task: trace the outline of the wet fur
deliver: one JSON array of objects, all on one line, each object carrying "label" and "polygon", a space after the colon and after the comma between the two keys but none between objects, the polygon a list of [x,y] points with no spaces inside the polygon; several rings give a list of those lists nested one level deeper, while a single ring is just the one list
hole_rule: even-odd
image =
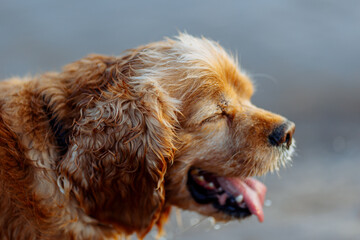
[{"label": "wet fur", "polygon": [[236,61],[215,42],[183,34],[174,40],[169,39],[127,51],[119,57],[91,55],[68,65],[59,73],[49,73],[29,78],[13,78],[0,82],[0,239],[109,239],[136,232],[140,238],[146,235],[155,223],[161,229],[169,214],[172,205],[214,216],[219,220],[230,220],[230,217],[207,206],[202,206],[193,201],[186,188],[187,170],[193,165],[224,176],[241,176],[260,175],[270,170],[275,170],[287,161],[292,152],[281,149],[275,150],[267,145],[266,137],[284,118],[255,107],[249,102],[254,89],[247,76],[238,69]]}]

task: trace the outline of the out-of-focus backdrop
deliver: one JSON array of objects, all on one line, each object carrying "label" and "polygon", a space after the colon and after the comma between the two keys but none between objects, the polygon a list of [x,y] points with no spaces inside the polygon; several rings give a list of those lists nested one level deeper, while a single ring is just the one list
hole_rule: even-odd
[{"label": "out-of-focus backdrop", "polygon": [[[229,239],[285,239],[360,239],[360,1],[352,0],[343,1],[333,0],[276,0],[272,1],[196,0],[167,1],[163,0],[103,1],[56,1],[42,0],[24,1],[0,0],[0,79],[61,69],[63,65],[91,53],[118,55],[125,49],[161,39],[165,36],[174,36],[181,30],[197,36],[202,35],[220,42],[227,49],[238,54],[241,65],[252,77],[258,89],[252,101],[259,106],[284,115],[296,123],[297,154],[291,168],[283,169],[279,175],[269,175],[261,178],[268,187],[268,197],[271,201],[271,206],[265,209],[265,222],[261,224],[253,217],[239,223],[213,224],[211,220],[192,213],[182,212],[182,227],[177,223],[174,213],[167,228],[166,239],[204,239],[208,240]],[[147,239],[152,239],[153,232]]]}]

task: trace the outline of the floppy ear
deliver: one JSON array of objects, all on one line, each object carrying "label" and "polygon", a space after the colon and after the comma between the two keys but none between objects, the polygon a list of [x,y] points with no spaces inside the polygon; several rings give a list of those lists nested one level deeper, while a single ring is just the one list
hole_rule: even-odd
[{"label": "floppy ear", "polygon": [[105,59],[99,56],[91,56],[85,59],[67,66],[63,75],[75,79],[69,88],[72,93],[69,101],[80,114],[74,122],[67,152],[58,167],[58,185],[63,192],[71,198],[75,198],[86,213],[104,223],[108,223],[128,233],[135,231],[141,236],[147,233],[159,217],[164,201],[164,176],[168,164],[172,162],[174,150],[174,127],[176,120],[176,110],[175,103],[153,79],[124,77],[131,75],[127,61],[123,60]]}]

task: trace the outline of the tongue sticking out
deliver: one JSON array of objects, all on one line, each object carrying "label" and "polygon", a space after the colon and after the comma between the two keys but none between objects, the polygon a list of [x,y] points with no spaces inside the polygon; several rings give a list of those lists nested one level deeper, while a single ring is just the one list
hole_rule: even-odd
[{"label": "tongue sticking out", "polygon": [[253,178],[245,178],[247,179],[238,178],[218,177],[217,179],[222,188],[235,197],[241,194],[243,195],[246,204],[252,214],[256,215],[259,221],[263,222],[264,218],[263,207],[266,191],[266,186],[260,182]]}]

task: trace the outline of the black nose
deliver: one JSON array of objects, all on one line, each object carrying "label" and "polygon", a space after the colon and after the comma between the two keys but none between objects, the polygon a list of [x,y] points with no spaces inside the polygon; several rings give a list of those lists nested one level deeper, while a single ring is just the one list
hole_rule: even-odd
[{"label": "black nose", "polygon": [[283,144],[286,144],[286,147],[289,148],[292,142],[292,137],[295,131],[295,125],[294,123],[290,121],[286,121],[279,126],[275,128],[268,138],[271,145],[274,146],[279,146]]}]

